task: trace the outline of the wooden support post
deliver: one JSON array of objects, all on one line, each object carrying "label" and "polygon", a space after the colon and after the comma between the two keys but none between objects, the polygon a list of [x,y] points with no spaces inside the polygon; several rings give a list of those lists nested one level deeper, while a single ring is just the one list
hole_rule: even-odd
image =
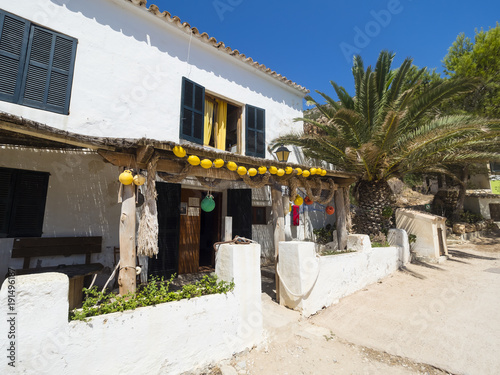
[{"label": "wooden support post", "polygon": [[272,207],[273,217],[274,236],[275,254],[275,270],[276,292],[276,300],[279,304],[280,300],[280,282],[277,270],[278,261],[279,253],[279,241],[285,241],[284,219],[283,200],[282,195],[281,186],[271,186]]},{"label": "wooden support post", "polygon": [[118,281],[120,295],[125,295],[129,293],[135,293],[136,289],[136,246],[135,242],[136,232],[136,214],[135,191],[135,184],[124,185],[123,189],[121,213],[119,231],[120,257],[120,269]]},{"label": "wooden support post", "polygon": [[346,228],[349,234],[352,230],[352,219],[350,207],[351,207],[350,196],[350,187],[348,186],[343,188],[344,196],[344,201],[346,216]]},{"label": "wooden support post", "polygon": [[347,240],[346,217],[346,213],[344,196],[344,192],[345,188],[340,188],[335,191],[335,195],[334,200],[335,198],[336,220],[336,224],[338,239],[338,246],[339,250],[344,250],[347,245]]}]

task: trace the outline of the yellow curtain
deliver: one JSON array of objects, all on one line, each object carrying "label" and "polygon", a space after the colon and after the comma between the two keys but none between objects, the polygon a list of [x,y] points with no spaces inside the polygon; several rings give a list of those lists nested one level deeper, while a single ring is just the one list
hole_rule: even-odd
[{"label": "yellow curtain", "polygon": [[209,145],[211,139],[213,126],[213,119],[214,105],[213,101],[205,100],[205,104],[204,125],[204,145]]},{"label": "yellow curtain", "polygon": [[226,140],[227,118],[227,102],[220,100],[216,99],[218,106],[217,114],[216,129],[216,135],[215,144],[216,148],[221,150],[225,150],[226,146]]}]

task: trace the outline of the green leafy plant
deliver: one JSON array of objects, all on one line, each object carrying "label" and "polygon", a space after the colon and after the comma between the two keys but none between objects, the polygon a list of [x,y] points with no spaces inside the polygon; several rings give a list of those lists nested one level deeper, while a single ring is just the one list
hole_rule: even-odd
[{"label": "green leafy plant", "polygon": [[347,249],[349,250],[327,250],[320,253],[320,256],[336,255],[348,253],[356,252],[355,250],[351,250]]},{"label": "green leafy plant", "polygon": [[391,217],[392,216],[394,211],[392,207],[388,206],[387,206],[383,208],[382,212],[382,216],[387,219]]},{"label": "green leafy plant", "polygon": [[216,275],[207,275],[197,282],[192,284],[184,285],[179,291],[170,291],[170,285],[176,275],[173,275],[167,282],[163,278],[153,277],[146,286],[139,290],[135,295],[131,294],[122,296],[106,291],[98,291],[97,286],[89,289],[84,288],[85,300],[81,309],[76,309],[70,312],[70,320],[79,320],[86,321],[89,317],[128,310],[132,310],[138,307],[150,306],[183,299],[188,299],[213,294],[225,294],[234,290],[234,282],[227,282],[219,280]]},{"label": "green leafy plant", "polygon": [[327,224],[325,227],[313,230],[316,240],[315,242],[323,245],[333,241],[333,232],[335,229],[335,225]]},{"label": "green leafy plant", "polygon": [[476,223],[484,220],[482,216],[480,214],[476,214],[472,212],[468,211],[463,211],[465,212],[460,213],[460,221],[463,222],[471,224],[475,224]]},{"label": "green leafy plant", "polygon": [[417,236],[413,234],[409,234],[408,237],[409,244],[412,244],[416,242]]},{"label": "green leafy plant", "polygon": [[379,247],[389,247],[390,245],[387,240],[386,234],[385,234],[381,232],[379,234],[370,236],[371,244],[372,248]]}]

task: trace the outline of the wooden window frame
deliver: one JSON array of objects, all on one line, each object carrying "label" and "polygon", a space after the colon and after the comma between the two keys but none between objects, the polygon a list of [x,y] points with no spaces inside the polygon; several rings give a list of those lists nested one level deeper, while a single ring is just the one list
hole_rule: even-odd
[{"label": "wooden window frame", "polygon": [[[15,87],[12,93],[0,92],[0,100],[56,113],[68,115],[72,88],[77,43],[76,39],[33,23],[25,19],[0,9],[0,48],[3,43],[6,49],[0,49],[0,58],[3,58],[5,65],[0,65],[0,74],[2,74],[1,68],[5,68],[4,75],[9,71],[8,61],[18,61],[17,70],[15,77]],[[5,25],[7,17],[13,22],[23,23],[23,36],[19,39],[20,43],[18,55],[7,49],[14,46],[8,44],[8,36],[4,38],[4,33],[9,32]],[[43,33],[51,39],[49,52],[42,42],[38,43],[34,40],[35,33],[40,35]],[[43,63],[31,58],[35,51],[48,54],[48,63]],[[67,68],[61,68],[61,59],[57,56],[69,58],[64,64]],[[67,49],[62,50],[65,44]],[[40,73],[45,74],[44,78]],[[59,51],[58,55],[55,50]]]},{"label": "wooden window frame", "polygon": [[[268,220],[267,207],[265,206],[252,206],[252,225],[266,225],[268,224]],[[263,212],[263,218],[262,215],[258,213],[259,211]]]}]

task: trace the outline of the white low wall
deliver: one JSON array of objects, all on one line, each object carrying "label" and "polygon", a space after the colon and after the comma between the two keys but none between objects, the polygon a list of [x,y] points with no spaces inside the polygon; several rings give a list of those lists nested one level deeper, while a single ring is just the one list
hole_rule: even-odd
[{"label": "white low wall", "polygon": [[371,249],[370,238],[365,235],[349,235],[347,248],[357,252],[327,256],[317,256],[314,243],[310,242],[280,242],[279,271],[281,284],[280,289],[280,304],[299,311],[305,316],[309,316],[337,302],[341,298],[353,293],[391,274],[409,261],[409,248],[406,232],[399,230],[391,230],[390,236],[397,246],[375,248]]},{"label": "white low wall", "polygon": [[[48,273],[20,276],[5,281],[0,292],[0,331],[6,334],[0,339],[2,353],[8,353],[12,346],[15,359],[2,355],[0,361],[0,374],[9,374],[178,374],[225,359],[260,342],[262,338],[262,326],[247,324],[256,320],[262,322],[260,284],[253,283],[248,287],[240,283],[237,275],[253,275],[260,264],[260,245],[252,245],[251,251],[244,251],[244,258],[234,259],[233,254],[242,255],[242,245],[232,245],[239,250],[229,249],[229,255],[220,261],[227,262],[234,273],[234,278],[237,286],[233,293],[212,295],[162,304],[119,313],[115,313],[89,318],[87,322],[76,321],[68,322],[68,290],[69,282],[67,276],[57,273]],[[9,280],[15,288],[15,315],[9,315]],[[14,318],[14,337],[11,342],[6,338],[10,328],[9,318]],[[16,367],[9,366],[11,360]]]}]

